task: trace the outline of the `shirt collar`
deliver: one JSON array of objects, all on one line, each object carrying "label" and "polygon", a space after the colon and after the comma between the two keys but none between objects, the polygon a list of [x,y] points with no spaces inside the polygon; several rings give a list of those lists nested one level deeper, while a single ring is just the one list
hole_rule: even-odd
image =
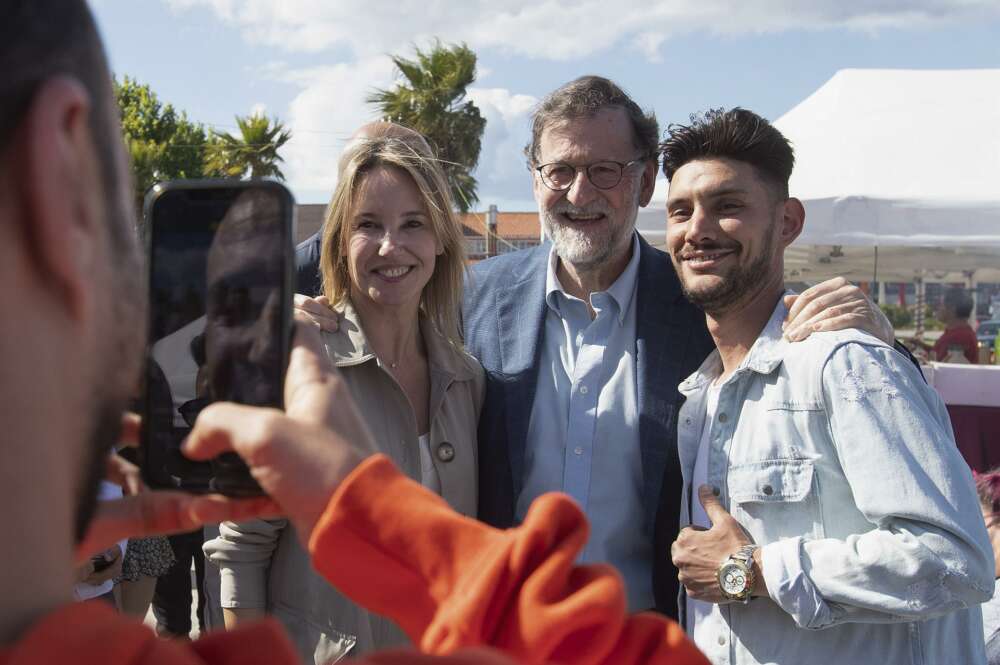
[{"label": "shirt collar", "polygon": [[[751,371],[766,375],[772,373],[781,363],[790,343],[783,336],[782,324],[789,310],[784,303],[784,297],[781,297],[766,324],[747,355],[733,374],[735,376],[745,371]],[[718,350],[714,350],[698,369],[680,384],[679,391],[686,396],[703,388],[722,373],[722,365]],[[783,296],[795,294],[791,290],[786,290]]]},{"label": "shirt collar", "polygon": [[[359,315],[348,299],[333,308],[339,315],[339,331],[332,333],[324,331],[321,333],[329,356],[337,367],[349,367],[378,359],[368,342],[362,327]],[[429,319],[421,313],[419,323],[430,366],[433,370],[459,381],[472,380],[475,376],[475,361],[460,348],[455,346],[435,328]]]},{"label": "shirt collar", "polygon": [[[632,255],[625,269],[612,285],[608,288],[606,292],[618,307],[618,315],[619,323],[623,326],[630,306],[634,298],[637,283],[640,248],[637,232],[633,232]],[[560,313],[560,297],[568,299],[573,297],[566,293],[558,278],[557,272],[559,258],[553,245],[550,251],[547,266],[545,289],[545,297],[548,307],[557,313]]]}]

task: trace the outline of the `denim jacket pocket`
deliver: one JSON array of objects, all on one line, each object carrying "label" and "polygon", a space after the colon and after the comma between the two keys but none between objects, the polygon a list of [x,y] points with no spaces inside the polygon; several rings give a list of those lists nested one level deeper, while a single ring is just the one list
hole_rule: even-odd
[{"label": "denim jacket pocket", "polygon": [[814,462],[808,458],[762,460],[735,464],[729,468],[727,483],[734,516],[743,525],[760,545],[787,537],[802,536],[823,537],[818,493],[815,489],[815,477]]}]

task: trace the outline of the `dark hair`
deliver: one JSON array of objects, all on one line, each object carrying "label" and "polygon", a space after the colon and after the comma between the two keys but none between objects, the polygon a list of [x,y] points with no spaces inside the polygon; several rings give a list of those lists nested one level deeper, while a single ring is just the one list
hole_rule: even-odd
[{"label": "dark hair", "polygon": [[536,108],[532,117],[532,139],[524,149],[530,166],[537,165],[540,139],[544,130],[556,124],[570,120],[590,118],[605,108],[616,107],[623,109],[627,114],[632,130],[634,146],[640,151],[640,158],[652,158],[657,152],[659,129],[655,114],[645,112],[615,83],[603,77],[589,75],[580,77],[560,87],[545,97]]},{"label": "dark hair", "polygon": [[754,167],[762,178],[775,188],[782,199],[788,198],[788,182],[794,166],[794,153],[789,141],[765,119],[750,111],[738,107],[729,110],[719,109],[708,110],[701,117],[692,114],[689,125],[671,124],[667,130],[667,137],[660,145],[663,161],[663,171],[669,181],[675,172],[690,161],[708,158],[727,158],[746,163]]},{"label": "dark hair", "polygon": [[972,313],[973,303],[972,298],[965,289],[959,288],[952,288],[944,293],[943,302],[946,308],[952,311],[957,319],[968,319]]},{"label": "dark hair", "polygon": [[973,470],[973,476],[979,500],[982,506],[992,513],[1000,513],[1000,467],[996,467],[986,472],[980,473]]},{"label": "dark hair", "polygon": [[[118,123],[109,122],[114,104],[108,64],[94,20],[84,0],[2,0],[0,27],[0,111],[0,155],[6,150],[39,88],[46,80],[59,75],[69,76],[81,83],[90,95],[89,127],[100,164],[102,182],[108,195],[115,195],[126,183],[119,183],[116,175],[114,141],[120,141]],[[124,229],[112,228],[109,235],[117,245],[122,244]]]}]

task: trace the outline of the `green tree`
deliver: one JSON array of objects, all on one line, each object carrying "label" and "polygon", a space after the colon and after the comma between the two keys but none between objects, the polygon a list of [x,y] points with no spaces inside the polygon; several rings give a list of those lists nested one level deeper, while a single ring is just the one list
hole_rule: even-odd
[{"label": "green tree", "polygon": [[283,160],[277,151],[291,138],[291,134],[278,119],[270,119],[262,115],[256,114],[244,117],[236,117],[239,133],[238,137],[227,133],[212,133],[208,145],[205,167],[209,173],[233,177],[275,177],[283,180],[284,176],[278,165]]},{"label": "green tree", "polygon": [[393,89],[378,89],[367,98],[367,102],[377,107],[385,120],[404,125],[423,134],[434,148],[447,176],[455,204],[463,212],[467,212],[478,200],[476,179],[472,176],[479,159],[486,121],[474,103],[466,99],[466,90],[476,79],[476,55],[464,44],[443,45],[438,41],[427,51],[415,47],[415,58],[411,60],[396,55],[392,59],[402,78]]},{"label": "green tree", "polygon": [[130,152],[134,181],[136,204],[140,207],[146,190],[157,181],[176,178],[199,178],[204,176],[204,151],[207,138],[203,125],[189,121],[185,113],[176,111],[171,104],[163,104],[149,86],[126,76],[119,82],[115,81],[114,88],[121,115],[125,142]]}]

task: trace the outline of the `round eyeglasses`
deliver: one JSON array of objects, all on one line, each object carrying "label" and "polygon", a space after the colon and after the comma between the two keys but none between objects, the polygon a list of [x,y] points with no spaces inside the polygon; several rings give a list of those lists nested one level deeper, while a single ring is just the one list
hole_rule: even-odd
[{"label": "round eyeglasses", "polygon": [[575,180],[578,171],[582,169],[593,186],[599,189],[611,189],[618,185],[624,176],[625,170],[634,165],[644,162],[646,158],[638,158],[626,163],[608,160],[596,162],[585,165],[575,166],[562,162],[554,162],[535,167],[543,183],[549,188],[556,191],[564,191],[570,188]]}]

